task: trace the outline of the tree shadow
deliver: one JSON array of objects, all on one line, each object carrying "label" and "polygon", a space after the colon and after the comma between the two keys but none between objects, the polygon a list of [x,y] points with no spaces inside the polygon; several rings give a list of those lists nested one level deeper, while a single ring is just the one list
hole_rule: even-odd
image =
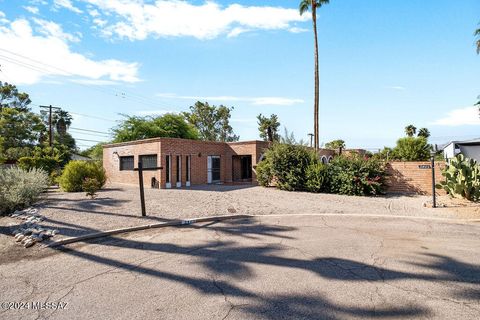
[{"label": "tree shadow", "polygon": [[[215,279],[209,280],[172,273],[129,263],[67,248],[57,248],[70,255],[136,273],[182,283],[197,291],[209,295],[226,295],[234,297],[246,297],[253,301],[246,306],[237,307],[244,312],[270,319],[276,319],[282,316],[301,318],[320,318],[335,319],[349,316],[374,317],[408,317],[429,315],[432,311],[418,303],[390,308],[364,308],[336,304],[319,295],[281,295],[273,297],[266,297],[239,287],[235,285],[237,279],[247,280],[256,277],[250,264],[281,267],[287,270],[308,271],[321,278],[347,282],[365,282],[383,284],[403,280],[468,284],[465,288],[456,288],[451,291],[452,297],[468,299],[478,298],[480,290],[480,266],[462,262],[450,257],[437,255],[422,255],[428,261],[424,263],[411,262],[411,265],[419,268],[418,272],[397,271],[377,265],[333,257],[316,257],[303,253],[304,259],[281,255],[287,249],[301,252],[301,248],[287,247],[281,244],[265,244],[253,241],[253,245],[243,246],[232,240],[222,240],[221,234],[256,239],[265,236],[281,239],[295,239],[289,234],[297,228],[272,225],[257,225],[252,218],[238,222],[222,223],[222,225],[209,224],[208,228],[213,230],[218,236],[205,244],[184,246],[172,243],[157,243],[110,237],[95,243],[102,246],[140,250],[158,253],[171,253],[195,258],[195,262],[209,272],[216,275]],[[228,282],[224,280],[216,280],[223,277],[232,278]],[[186,228],[199,228],[196,226],[186,226]]]}]

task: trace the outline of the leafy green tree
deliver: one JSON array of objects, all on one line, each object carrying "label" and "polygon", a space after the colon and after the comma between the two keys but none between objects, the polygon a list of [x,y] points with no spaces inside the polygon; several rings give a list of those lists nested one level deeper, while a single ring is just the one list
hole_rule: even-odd
[{"label": "leafy green tree", "polygon": [[319,148],[319,76],[318,47],[317,24],[317,19],[316,15],[317,9],[324,5],[329,3],[329,0],[301,0],[299,7],[300,15],[302,15],[311,9],[314,35],[314,64],[315,62],[314,79],[315,83],[314,88],[314,146],[316,150]]},{"label": "leafy green tree", "polygon": [[28,106],[31,102],[28,94],[26,93],[19,92],[16,86],[5,82],[4,83],[0,81],[0,111],[4,108],[13,108],[17,110],[26,112],[30,110]]},{"label": "leafy green tree", "polygon": [[207,102],[204,103],[197,101],[194,106],[190,106],[190,112],[183,112],[183,115],[188,122],[195,127],[196,127],[200,135],[200,140],[213,141],[231,142],[239,140],[239,136],[235,135],[232,128],[229,123],[231,116],[231,111],[234,109],[221,105],[219,106],[211,105]]},{"label": "leafy green tree", "polygon": [[301,139],[297,141],[293,132],[288,131],[288,130],[285,126],[284,131],[284,135],[282,136],[280,136],[280,140],[279,141],[283,144],[291,145],[306,146],[308,145],[308,143],[302,139]]},{"label": "leafy green tree", "polygon": [[430,131],[426,128],[422,128],[420,129],[419,130],[417,136],[419,137],[423,137],[427,139],[429,138],[431,134],[430,135]]},{"label": "leafy green tree", "polygon": [[338,140],[334,140],[325,144],[325,148],[328,149],[337,150],[341,148],[342,149],[346,148],[345,147],[345,141],[340,139],[336,139]]},{"label": "leafy green tree", "polygon": [[280,137],[278,130],[280,126],[280,122],[278,120],[278,116],[274,114],[273,114],[268,118],[264,116],[260,113],[257,117],[258,121],[260,136],[264,141],[269,141],[271,142],[275,141],[279,141]]},{"label": "leafy green tree", "polygon": [[417,128],[413,125],[409,125],[405,127],[405,132],[408,137],[413,137],[416,133]]},{"label": "leafy green tree", "polygon": [[29,111],[27,111],[22,107],[19,109],[15,107],[9,107],[4,105],[0,112],[0,134],[3,138],[3,148],[5,152],[10,148],[27,147],[31,147],[38,143],[41,136],[45,129],[45,127],[39,116]]},{"label": "leafy green tree", "polygon": [[431,148],[427,141],[427,139],[423,137],[406,137],[404,138],[400,138],[397,142],[397,144],[393,151],[392,158],[399,160],[406,161],[424,161],[430,159],[430,150]]},{"label": "leafy green tree", "polygon": [[125,119],[119,125],[112,129],[114,136],[113,142],[124,142],[150,138],[163,137],[191,139],[198,139],[199,137],[198,131],[190,124],[186,122],[184,116],[175,114],[166,114],[158,117],[151,117],[125,116]]},{"label": "leafy green tree", "polygon": [[106,143],[99,143],[79,153],[82,155],[90,158],[94,160],[102,160],[103,158],[103,145]]}]

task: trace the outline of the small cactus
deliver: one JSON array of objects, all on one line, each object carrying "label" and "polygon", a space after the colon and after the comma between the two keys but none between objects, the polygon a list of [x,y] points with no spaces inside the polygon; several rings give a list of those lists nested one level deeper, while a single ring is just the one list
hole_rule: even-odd
[{"label": "small cactus", "polygon": [[469,159],[460,154],[451,160],[449,164],[442,173],[445,179],[445,180],[436,185],[436,188],[444,190],[453,197],[464,198],[470,201],[480,201],[480,165],[473,159]]}]

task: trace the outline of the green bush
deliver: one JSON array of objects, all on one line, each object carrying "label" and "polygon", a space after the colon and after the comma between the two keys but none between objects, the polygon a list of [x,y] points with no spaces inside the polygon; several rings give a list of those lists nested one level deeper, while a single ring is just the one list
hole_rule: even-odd
[{"label": "green bush", "polygon": [[27,171],[13,166],[12,168],[0,169],[0,214],[7,214],[19,209],[23,209],[35,203],[39,196],[48,186],[48,174],[42,170],[34,169]]},{"label": "green bush", "polygon": [[291,191],[300,191],[305,190],[306,176],[306,171],[309,165],[318,162],[318,158],[314,153],[304,146],[275,143],[265,154],[265,161],[268,161],[271,168],[270,175],[275,178],[276,185],[279,189]]},{"label": "green bush", "polygon": [[406,137],[398,140],[396,145],[390,158],[403,161],[424,161],[430,159],[430,150],[431,148],[426,138],[422,137]]},{"label": "green bush", "polygon": [[65,167],[62,174],[58,180],[60,186],[64,191],[69,192],[80,192],[84,191],[83,186],[84,181],[86,178],[95,179],[100,183],[100,188],[103,187],[106,181],[106,175],[104,170],[101,164],[97,162],[77,161],[70,161]]},{"label": "green bush", "polygon": [[470,201],[480,201],[480,165],[474,159],[467,159],[462,155],[460,154],[450,161],[449,165],[443,170],[442,174],[446,179],[435,186],[439,189],[444,189],[450,196],[455,197],[464,198]]},{"label": "green bush", "polygon": [[306,180],[305,189],[310,192],[316,192],[314,193],[325,192],[329,191],[329,166],[318,162],[317,163],[313,163],[309,165],[306,171]]},{"label": "green bush", "polygon": [[97,179],[93,178],[88,178],[88,177],[84,179],[82,186],[83,190],[85,191],[87,196],[88,196],[92,199],[95,199],[97,195],[97,191],[101,189],[102,185],[101,184]]},{"label": "green bush", "polygon": [[270,161],[265,159],[259,163],[258,164],[256,168],[256,174],[258,183],[262,186],[267,187],[272,185],[273,176],[271,163]]},{"label": "green bush", "polygon": [[358,155],[351,156],[340,156],[333,159],[329,166],[329,181],[330,185],[329,191],[332,193],[350,195],[377,195],[383,193],[384,180],[385,176],[385,170],[383,164],[378,160],[364,158]]}]

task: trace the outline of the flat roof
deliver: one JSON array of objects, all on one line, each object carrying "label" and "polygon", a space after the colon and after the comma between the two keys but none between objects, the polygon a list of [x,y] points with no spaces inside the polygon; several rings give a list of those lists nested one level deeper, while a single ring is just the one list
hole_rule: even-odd
[{"label": "flat roof", "polygon": [[152,138],[136,140],[126,142],[114,143],[107,144],[103,145],[103,148],[117,147],[131,145],[141,144],[146,143],[159,142],[169,140],[185,141],[198,143],[209,144],[226,144],[231,145],[248,144],[265,143],[269,143],[266,141],[256,140],[252,140],[233,142],[209,141],[202,140],[186,139],[180,138],[160,137]]}]

